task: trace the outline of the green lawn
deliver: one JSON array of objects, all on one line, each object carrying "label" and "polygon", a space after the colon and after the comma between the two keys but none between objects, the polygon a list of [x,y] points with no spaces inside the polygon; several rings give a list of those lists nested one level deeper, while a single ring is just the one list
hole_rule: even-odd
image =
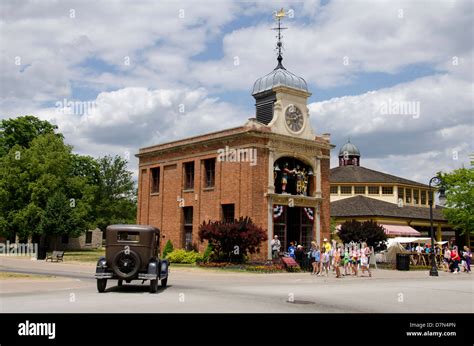
[{"label": "green lawn", "polygon": [[64,262],[68,262],[72,261],[77,262],[82,262],[93,263],[98,261],[98,260],[101,256],[105,256],[105,247],[104,249],[84,250],[79,250],[71,251],[65,250],[64,257]]},{"label": "green lawn", "polygon": [[42,275],[30,274],[17,273],[7,272],[0,272],[0,278],[1,280],[14,279],[38,279],[53,278],[53,276]]}]

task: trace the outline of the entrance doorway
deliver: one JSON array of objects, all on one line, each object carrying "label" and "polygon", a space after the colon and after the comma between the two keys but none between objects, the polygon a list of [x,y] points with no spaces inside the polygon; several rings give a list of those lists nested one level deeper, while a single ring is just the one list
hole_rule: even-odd
[{"label": "entrance doorway", "polygon": [[308,215],[309,209],[314,211],[314,208],[307,208],[306,212],[303,207],[298,207],[276,206],[278,211],[274,216],[274,235],[278,235],[279,238],[282,244],[282,251],[287,251],[291,241],[292,242],[303,245],[305,251],[309,251],[313,237],[312,233],[313,227],[313,222]]}]

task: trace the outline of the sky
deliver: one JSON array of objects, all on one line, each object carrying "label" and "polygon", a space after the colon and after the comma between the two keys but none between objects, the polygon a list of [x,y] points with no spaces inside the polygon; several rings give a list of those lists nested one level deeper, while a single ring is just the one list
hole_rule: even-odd
[{"label": "sky", "polygon": [[118,0],[39,1],[5,0],[0,3],[0,119],[33,114],[57,125],[76,152],[93,156],[119,155],[129,160],[129,168],[136,176],[139,166],[135,155],[139,148],[241,125],[255,115],[254,102],[251,92],[255,80],[271,71],[276,65],[275,37],[273,11],[283,7],[289,14],[284,20],[283,45],[283,66],[305,79],[312,94],[308,102],[311,124],[317,134],[331,133],[331,141],[336,147],[331,154],[332,167],[337,166],[338,149],[349,139],[360,148],[362,166],[425,183],[438,172],[469,166],[469,155],[473,153],[474,108],[473,83],[474,2],[470,0],[448,0],[256,1],[188,0],[184,1]]}]

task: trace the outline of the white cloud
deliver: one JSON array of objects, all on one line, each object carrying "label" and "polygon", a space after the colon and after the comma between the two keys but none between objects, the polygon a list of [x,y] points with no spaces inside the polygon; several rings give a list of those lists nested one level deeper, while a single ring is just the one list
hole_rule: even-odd
[{"label": "white cloud", "polygon": [[111,92],[102,92],[93,102],[93,108],[86,114],[75,114],[71,108],[57,108],[37,109],[34,114],[58,125],[59,131],[64,134],[67,143],[72,144],[77,152],[94,156],[115,155],[130,156],[129,168],[135,170],[137,166],[137,162],[133,155],[138,152],[139,148],[218,130],[242,125],[249,116],[237,107],[209,96],[205,89],[189,90],[171,89],[151,90],[144,88],[126,88]]},{"label": "white cloud", "polygon": [[[301,17],[300,12],[296,11],[294,19],[287,19],[285,24],[290,28],[284,32],[284,64],[286,68],[304,77],[308,82],[323,87],[332,87],[350,83],[357,74],[368,72],[383,72],[393,74],[410,65],[421,64],[444,70],[449,68],[454,56],[472,56],[473,17],[472,4],[468,1],[436,1],[427,6],[425,1],[340,1],[336,0],[321,8],[319,13],[309,22]],[[194,77],[206,86],[245,89],[258,77],[269,71],[276,65],[275,55],[271,53],[275,44],[274,34],[269,30],[270,20],[255,26],[247,27],[226,34],[223,40],[224,58],[214,61],[208,61],[196,64]],[[233,66],[233,59],[237,55],[241,62],[240,66]],[[472,67],[472,57],[465,60],[466,68]],[[348,64],[344,65],[346,56]]]},{"label": "white cloud", "polygon": [[[270,11],[282,7],[295,9],[295,18],[286,19],[284,66],[320,88],[340,87],[373,72],[398,73],[406,67],[420,66],[436,70],[438,74],[361,95],[341,97],[310,105],[314,128],[319,132],[332,132],[334,144],[341,145],[350,134],[363,151],[362,163],[377,169],[423,181],[440,168],[454,168],[465,162],[468,152],[472,152],[473,76],[473,13],[471,0],[423,1],[332,1],[322,7],[319,1],[279,1],[275,2],[217,1],[152,2],[147,0],[129,1],[1,1],[0,31],[2,42],[0,53],[0,109],[3,117],[27,114],[34,114],[57,123],[69,142],[80,152],[94,155],[135,153],[139,147],[242,124],[249,116],[240,107],[214,98],[213,92],[250,91],[256,78],[270,71],[276,64],[274,32],[269,30],[273,24]],[[44,104],[71,98],[73,88],[78,86],[98,92],[90,97],[98,106],[88,115],[62,114]],[[390,100],[420,102],[420,117],[381,114],[380,106]],[[107,67],[94,69],[92,64],[85,64],[90,58]],[[210,44],[219,47],[222,42],[222,52],[211,53]],[[459,160],[452,160],[452,151],[458,151]],[[15,57],[21,57],[21,65],[15,65]],[[239,19],[246,23],[234,29]],[[343,57],[348,57],[349,65],[343,65]],[[178,112],[181,104],[186,108],[184,113]],[[130,58],[130,65],[124,64],[126,56]],[[136,162],[132,160],[130,167],[136,169]],[[199,54],[207,58],[194,59]]]},{"label": "white cloud", "polygon": [[[362,165],[416,180],[424,181],[440,170],[449,170],[469,165],[469,154],[474,151],[472,135],[474,131],[474,108],[472,98],[473,83],[446,74],[422,78],[406,83],[356,96],[342,97],[315,103],[309,105],[313,126],[318,132],[332,132],[332,142],[338,146],[333,152],[332,166],[337,165],[337,154],[340,147],[350,135],[352,142],[360,147]],[[381,104],[404,102],[418,102],[420,106],[419,118],[416,114],[381,114]]]},{"label": "white cloud", "polygon": [[[21,2],[13,1],[1,3],[0,31],[2,38],[2,46],[0,63],[1,69],[3,103],[20,101],[25,98],[31,98],[37,102],[60,99],[71,94],[71,82],[76,81],[97,84],[104,90],[132,86],[157,87],[168,87],[177,77],[177,73],[187,74],[187,69],[175,70],[164,81],[153,64],[154,60],[148,60],[142,56],[161,50],[171,52],[182,59],[186,59],[205,50],[208,40],[221,31],[221,27],[231,21],[238,12],[239,3],[219,1],[196,2],[190,1],[183,3],[174,2],[126,1],[86,1],[70,0],[68,1]],[[112,73],[103,73],[96,75],[83,74],[87,70],[78,65],[85,62],[89,58],[95,58],[108,64],[116,70]],[[168,56],[168,64],[163,67],[173,68],[172,58]],[[15,63],[18,56],[21,60],[21,65]],[[130,64],[124,63],[128,57]]]}]

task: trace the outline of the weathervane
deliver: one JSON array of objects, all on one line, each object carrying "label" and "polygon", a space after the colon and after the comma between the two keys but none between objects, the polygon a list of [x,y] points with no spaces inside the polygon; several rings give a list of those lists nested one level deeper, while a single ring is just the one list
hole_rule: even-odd
[{"label": "weathervane", "polygon": [[278,27],[272,28],[272,30],[276,30],[278,31],[277,40],[277,45],[278,56],[277,58],[278,62],[278,66],[275,68],[284,68],[281,62],[283,61],[281,50],[282,50],[281,31],[286,29],[288,28],[282,27],[281,26],[281,19],[285,17],[286,13],[282,7],[279,11],[275,11],[273,12],[275,19],[278,23]]}]

